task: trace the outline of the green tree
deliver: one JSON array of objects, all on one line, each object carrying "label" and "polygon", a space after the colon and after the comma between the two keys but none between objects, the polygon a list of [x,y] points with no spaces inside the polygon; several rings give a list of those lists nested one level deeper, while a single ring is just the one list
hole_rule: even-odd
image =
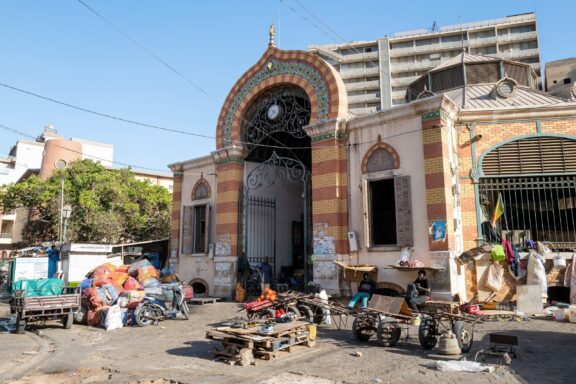
[{"label": "green tree", "polygon": [[72,212],[65,241],[104,243],[115,243],[159,239],[169,237],[170,228],[171,193],[163,187],[154,185],[147,181],[137,180],[130,169],[108,169],[90,160],[83,160],[72,163],[68,168],[57,171],[45,181],[34,175],[21,183],[4,186],[0,191],[0,205],[4,213],[19,208],[29,208],[31,219],[25,227],[22,234],[25,245],[36,244],[40,242],[58,240],[60,219],[61,184],[64,179],[64,202],[72,206]]}]

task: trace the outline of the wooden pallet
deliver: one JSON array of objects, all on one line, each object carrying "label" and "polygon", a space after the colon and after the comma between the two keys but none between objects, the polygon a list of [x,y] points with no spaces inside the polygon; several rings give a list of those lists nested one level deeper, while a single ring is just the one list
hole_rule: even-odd
[{"label": "wooden pallet", "polygon": [[315,346],[316,331],[316,327],[306,322],[296,321],[297,322],[275,324],[273,331],[269,334],[258,334],[259,330],[263,323],[258,323],[254,326],[247,328],[238,328],[222,327],[209,330],[206,333],[206,338],[222,342],[222,348],[216,348],[212,351],[216,357],[223,358],[232,364],[245,365],[255,364],[255,358],[266,360],[270,360],[278,356],[282,353],[291,353],[296,346],[304,346],[310,348]]},{"label": "wooden pallet", "polygon": [[189,303],[196,305],[212,304],[215,303],[222,301],[222,298],[212,297],[202,297],[200,298],[193,298],[188,300],[188,304]]}]

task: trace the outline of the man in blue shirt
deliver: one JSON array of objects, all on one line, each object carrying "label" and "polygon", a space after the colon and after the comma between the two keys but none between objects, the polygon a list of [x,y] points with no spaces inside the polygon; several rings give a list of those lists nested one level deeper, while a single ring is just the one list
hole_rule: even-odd
[{"label": "man in blue shirt", "polygon": [[265,256],[264,260],[259,267],[259,271],[261,284],[261,289],[263,293],[265,289],[270,287],[270,285],[272,277],[272,268],[270,264],[269,263],[269,258]]}]

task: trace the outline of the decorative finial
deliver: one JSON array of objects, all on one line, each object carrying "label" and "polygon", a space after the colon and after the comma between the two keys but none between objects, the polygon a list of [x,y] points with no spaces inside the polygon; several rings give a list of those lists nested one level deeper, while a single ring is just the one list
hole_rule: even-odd
[{"label": "decorative finial", "polygon": [[274,24],[271,24],[269,30],[269,47],[275,47],[275,43],[274,39],[275,35],[275,29]]}]

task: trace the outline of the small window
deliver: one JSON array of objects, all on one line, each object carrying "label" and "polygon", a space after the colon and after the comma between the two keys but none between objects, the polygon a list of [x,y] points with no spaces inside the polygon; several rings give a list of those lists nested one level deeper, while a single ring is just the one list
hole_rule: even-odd
[{"label": "small window", "polygon": [[182,248],[181,250],[183,254],[203,254],[207,253],[208,247],[209,210],[209,207],[206,203],[202,205],[190,206],[184,206],[183,214],[182,235]]},{"label": "small window", "polygon": [[564,84],[570,84],[571,82],[571,78],[566,78],[563,80]]},{"label": "small window", "polygon": [[210,197],[209,196],[209,188],[205,181],[199,181],[196,186],[194,190],[193,196],[193,200],[198,200],[202,199]]},{"label": "small window", "polygon": [[369,244],[370,247],[404,247],[413,245],[411,206],[410,183],[410,176],[397,176],[397,177],[367,180],[366,184],[367,188],[367,214],[368,221],[367,225]]}]

